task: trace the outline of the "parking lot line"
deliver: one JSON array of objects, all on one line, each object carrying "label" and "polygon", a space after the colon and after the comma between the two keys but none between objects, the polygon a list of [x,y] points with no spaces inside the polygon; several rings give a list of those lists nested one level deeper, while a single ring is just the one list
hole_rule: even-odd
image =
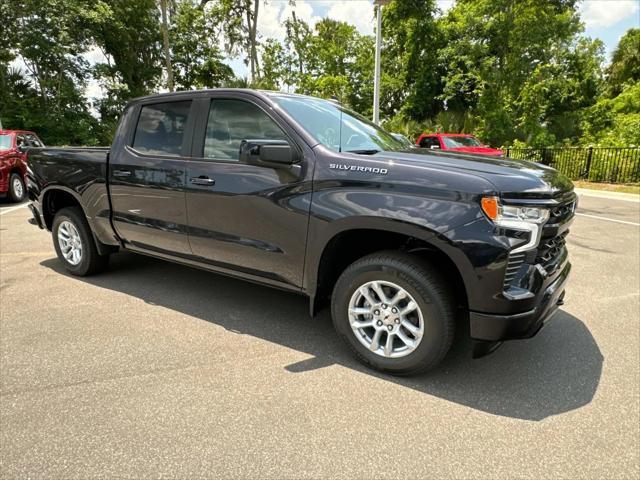
[{"label": "parking lot line", "polygon": [[16,206],[5,208],[0,209],[0,215],[3,215],[22,208],[27,207],[28,203],[27,203]]},{"label": "parking lot line", "polygon": [[633,222],[615,219],[604,217],[587,214],[581,213],[576,213],[577,216],[582,216],[601,220],[631,225],[636,226],[640,226],[640,223]]}]

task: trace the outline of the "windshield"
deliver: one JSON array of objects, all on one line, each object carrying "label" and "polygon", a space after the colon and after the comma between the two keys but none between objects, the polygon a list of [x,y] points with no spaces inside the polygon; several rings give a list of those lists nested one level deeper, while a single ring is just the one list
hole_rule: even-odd
[{"label": "windshield", "polygon": [[448,137],[444,136],[443,139],[445,144],[447,148],[472,147],[481,147],[482,145],[476,138],[472,137],[459,136],[457,137]]},{"label": "windshield", "polygon": [[308,97],[298,97],[282,95],[273,95],[272,99],[284,110],[290,115],[315,139],[324,146],[334,151],[338,151],[371,154],[381,151],[403,149],[404,145],[390,134],[358,114],[331,101]]},{"label": "windshield", "polygon": [[10,150],[11,148],[12,141],[11,139],[11,135],[6,134],[2,134],[1,136],[0,134],[0,151]]}]

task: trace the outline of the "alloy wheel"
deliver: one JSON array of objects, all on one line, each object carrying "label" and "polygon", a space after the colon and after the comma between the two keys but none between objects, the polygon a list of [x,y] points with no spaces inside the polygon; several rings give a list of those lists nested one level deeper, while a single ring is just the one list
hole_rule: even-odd
[{"label": "alloy wheel", "polygon": [[424,335],[424,323],[422,313],[418,304],[408,291],[394,283],[386,281],[371,281],[362,285],[353,293],[348,306],[348,313],[350,325],[358,341],[375,354],[388,358],[396,358],[408,355],[418,347]]},{"label": "alloy wheel", "polygon": [[23,197],[24,192],[24,188],[22,182],[19,177],[15,176],[14,177],[12,183],[12,188],[15,198],[22,199]]},{"label": "alloy wheel", "polygon": [[62,253],[65,259],[71,264],[75,266],[79,264],[82,260],[82,251],[83,249],[82,240],[78,231],[74,224],[67,220],[63,220],[58,227],[58,242]]}]

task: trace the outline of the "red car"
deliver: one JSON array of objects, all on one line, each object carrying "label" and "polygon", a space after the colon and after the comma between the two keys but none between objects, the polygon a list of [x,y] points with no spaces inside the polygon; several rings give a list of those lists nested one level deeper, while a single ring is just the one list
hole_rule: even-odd
[{"label": "red car", "polygon": [[25,199],[27,194],[26,181],[27,168],[26,163],[26,150],[30,147],[41,147],[45,146],[35,133],[29,131],[13,130],[0,130],[0,198],[7,197],[10,201],[19,202]]},{"label": "red car", "polygon": [[448,151],[493,156],[499,157],[504,155],[500,149],[495,149],[483,144],[475,137],[469,134],[437,133],[431,134],[423,134],[417,139],[416,144],[422,148],[439,149]]}]

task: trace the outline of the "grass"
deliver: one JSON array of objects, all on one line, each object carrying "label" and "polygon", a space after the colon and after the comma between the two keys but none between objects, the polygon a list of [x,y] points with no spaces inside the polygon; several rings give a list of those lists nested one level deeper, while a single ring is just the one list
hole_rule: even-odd
[{"label": "grass", "polygon": [[617,184],[601,183],[589,182],[582,180],[573,181],[575,187],[580,188],[599,190],[617,192],[637,194],[640,195],[640,184],[636,183],[630,184]]}]

